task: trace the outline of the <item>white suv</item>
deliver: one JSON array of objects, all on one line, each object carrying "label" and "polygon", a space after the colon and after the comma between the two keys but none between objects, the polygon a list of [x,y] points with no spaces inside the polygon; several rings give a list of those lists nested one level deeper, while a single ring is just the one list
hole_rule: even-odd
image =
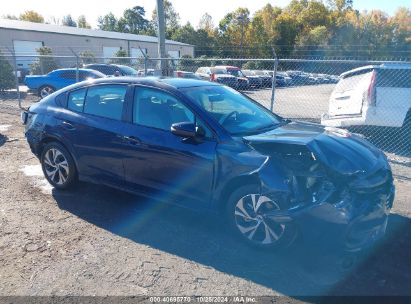
[{"label": "white suv", "polygon": [[340,79],[332,93],[329,102],[329,108],[328,113],[322,115],[321,123],[326,126],[343,127],[358,126],[363,125],[405,128],[410,129],[411,113],[411,64],[384,64],[376,66],[366,66],[348,71],[340,75]]}]

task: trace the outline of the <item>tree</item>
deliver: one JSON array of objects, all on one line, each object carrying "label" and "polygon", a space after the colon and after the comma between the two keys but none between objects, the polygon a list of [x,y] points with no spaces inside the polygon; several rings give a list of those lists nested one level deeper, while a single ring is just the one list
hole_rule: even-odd
[{"label": "tree", "polygon": [[72,27],[77,27],[77,26],[76,22],[75,22],[70,14],[69,14],[65,16],[64,16],[62,20],[62,25]]},{"label": "tree", "polygon": [[212,16],[207,13],[205,13],[201,18],[199,22],[198,29],[201,29],[207,32],[208,35],[211,36],[214,34],[214,27],[215,27],[212,20]]},{"label": "tree", "polygon": [[59,68],[57,64],[52,56],[53,54],[51,48],[45,46],[36,50],[39,56],[36,60],[36,61],[31,64],[30,67],[31,74],[36,75],[49,73],[49,72]]},{"label": "tree", "polygon": [[127,32],[136,34],[140,34],[146,31],[149,25],[149,21],[145,17],[145,9],[140,6],[136,6],[132,8],[125,10],[122,17],[118,20],[117,30],[121,32]]},{"label": "tree", "polygon": [[30,11],[26,11],[22,14],[19,17],[20,20],[32,22],[39,23],[44,23],[44,17],[38,13],[32,10],[28,10]]},{"label": "tree", "polygon": [[98,25],[99,29],[106,31],[116,31],[118,22],[117,18],[115,17],[113,13],[109,12],[107,15],[98,17]]},{"label": "tree", "polygon": [[117,58],[113,58],[108,61],[112,64],[122,64],[126,65],[130,63],[129,58],[123,58],[125,57],[129,56],[128,55],[127,51],[122,49],[119,49],[114,55],[114,57],[119,57]]},{"label": "tree", "polygon": [[17,16],[8,14],[7,15],[3,15],[2,18],[12,20],[18,20],[19,18]]},{"label": "tree", "polygon": [[88,64],[95,63],[96,61],[95,54],[92,52],[87,50],[82,52],[81,53],[80,51],[79,56],[83,65]]},{"label": "tree", "polygon": [[80,28],[84,28],[89,29],[91,28],[90,24],[88,23],[85,16],[84,15],[80,15],[78,18],[77,22],[77,26]]},{"label": "tree", "polygon": [[[171,37],[176,30],[180,27],[180,16],[175,10],[172,4],[169,0],[164,0],[164,10],[165,20],[166,34],[166,38],[171,38]],[[156,32],[157,32],[157,11],[158,10],[154,9],[152,15],[152,25]]]},{"label": "tree", "polygon": [[0,51],[0,92],[13,88],[15,84],[15,78],[13,68]]}]

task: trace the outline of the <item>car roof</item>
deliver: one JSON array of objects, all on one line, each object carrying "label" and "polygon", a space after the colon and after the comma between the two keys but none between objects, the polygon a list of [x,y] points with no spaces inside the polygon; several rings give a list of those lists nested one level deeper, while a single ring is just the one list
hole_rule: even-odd
[{"label": "car roof", "polygon": [[353,69],[345,72],[340,75],[340,77],[344,77],[347,75],[364,70],[377,69],[411,69],[411,63],[383,63],[385,64],[377,65],[368,65]]},{"label": "car roof", "polygon": [[[143,77],[139,78],[135,77],[106,77],[104,78],[90,80],[85,83],[90,84],[103,84],[123,83],[134,84],[140,84],[159,87],[163,84],[176,89],[183,88],[195,87],[206,86],[220,86],[220,84],[207,81],[188,78],[179,78],[157,77]],[[83,86],[85,84],[84,82],[70,88],[75,88]]]},{"label": "car roof", "polygon": [[[76,68],[63,68],[61,69],[57,69],[50,72],[63,71],[77,71],[77,69]],[[97,72],[98,74],[99,72],[93,69],[81,68],[78,69],[80,71],[95,73]]]},{"label": "car roof", "polygon": [[215,68],[219,68],[232,69],[236,69],[240,70],[240,68],[235,66],[231,66],[227,65],[228,66],[222,65],[218,65],[220,66],[215,66]]}]

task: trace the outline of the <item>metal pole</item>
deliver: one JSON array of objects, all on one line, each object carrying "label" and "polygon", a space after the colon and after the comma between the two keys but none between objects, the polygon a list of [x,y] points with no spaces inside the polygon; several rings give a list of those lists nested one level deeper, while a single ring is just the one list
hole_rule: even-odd
[{"label": "metal pole", "polygon": [[160,65],[162,76],[166,76],[166,64],[165,57],[166,59],[165,40],[165,24],[164,5],[164,1],[162,0],[157,0],[157,11],[158,33],[158,54],[161,59],[160,60]]},{"label": "metal pole", "polygon": [[273,48],[274,64],[273,69],[272,86],[272,94],[271,98],[270,111],[273,112],[274,105],[275,99],[276,80],[276,73],[278,65],[278,60],[274,47]]},{"label": "metal pole", "polygon": [[75,51],[70,47],[69,48],[72,53],[73,53],[76,58],[76,82],[79,82],[79,63],[80,65],[79,57]]},{"label": "metal pole", "polygon": [[14,70],[14,74],[16,90],[18,102],[19,108],[23,110],[27,110],[26,109],[22,107],[21,102],[21,97],[19,88],[19,84],[17,70],[17,60],[15,55],[14,48],[12,50],[8,48],[7,48],[10,53],[12,54]]},{"label": "metal pole", "polygon": [[144,57],[144,76],[147,76],[147,64],[148,60],[147,55],[145,52],[144,53],[140,46],[138,46],[140,51]]}]

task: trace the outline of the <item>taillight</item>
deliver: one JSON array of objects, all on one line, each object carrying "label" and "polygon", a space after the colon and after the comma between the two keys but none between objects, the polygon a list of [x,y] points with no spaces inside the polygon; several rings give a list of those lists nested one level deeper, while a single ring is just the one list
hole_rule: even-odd
[{"label": "taillight", "polygon": [[178,71],[176,76],[179,77],[183,77],[183,73],[179,71],[179,73]]},{"label": "taillight", "polygon": [[216,76],[213,72],[210,76],[210,81],[216,81]]},{"label": "taillight", "polygon": [[375,85],[376,77],[376,73],[375,69],[372,73],[371,77],[370,82],[367,93],[367,100],[369,105],[374,106],[375,106],[376,102],[375,93]]}]

